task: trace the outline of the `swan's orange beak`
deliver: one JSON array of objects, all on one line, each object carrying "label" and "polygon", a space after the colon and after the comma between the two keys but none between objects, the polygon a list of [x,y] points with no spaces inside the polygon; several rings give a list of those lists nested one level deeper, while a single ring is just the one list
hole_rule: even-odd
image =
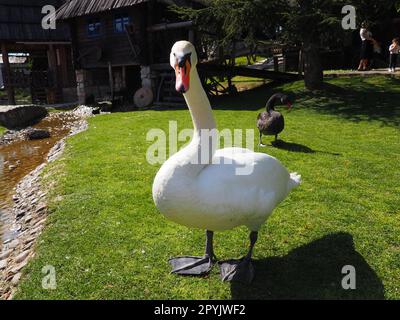
[{"label": "swan's orange beak", "polygon": [[176,82],[176,90],[181,93],[185,93],[189,90],[190,84],[190,71],[191,69],[190,56],[186,55],[188,56],[183,57],[182,59],[178,60],[175,66]]}]

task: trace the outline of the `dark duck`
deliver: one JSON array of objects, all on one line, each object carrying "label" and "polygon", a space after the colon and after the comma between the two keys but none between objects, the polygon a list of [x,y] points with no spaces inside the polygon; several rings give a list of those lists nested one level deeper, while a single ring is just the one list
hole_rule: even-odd
[{"label": "dark duck", "polygon": [[275,110],[275,106],[280,105],[287,105],[289,110],[291,109],[292,105],[292,101],[288,95],[281,93],[277,93],[272,96],[269,100],[266,105],[266,111],[259,114],[257,118],[257,126],[259,130],[260,134],[260,146],[265,146],[262,142],[262,136],[265,135],[275,136],[275,144],[278,140],[278,135],[283,131],[285,124],[283,115],[279,112]]}]

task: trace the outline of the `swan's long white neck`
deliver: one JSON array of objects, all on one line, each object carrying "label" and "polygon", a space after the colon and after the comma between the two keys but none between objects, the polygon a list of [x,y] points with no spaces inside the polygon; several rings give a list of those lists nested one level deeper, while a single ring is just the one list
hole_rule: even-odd
[{"label": "swan's long white neck", "polygon": [[196,67],[193,67],[191,71],[190,80],[190,88],[188,92],[183,95],[190,111],[194,127],[194,134],[200,135],[200,130],[205,129],[211,130],[216,128],[216,124],[212,112],[211,106],[208,98],[202,86]]},{"label": "swan's long white neck", "polygon": [[192,140],[188,146],[179,152],[181,166],[196,164],[195,168],[190,166],[191,173],[200,172],[204,166],[210,164],[217,147],[217,140],[216,125],[209,100],[203,88],[196,68],[195,67],[191,69],[190,80],[190,89],[183,95],[190,111],[194,128],[194,131]]}]

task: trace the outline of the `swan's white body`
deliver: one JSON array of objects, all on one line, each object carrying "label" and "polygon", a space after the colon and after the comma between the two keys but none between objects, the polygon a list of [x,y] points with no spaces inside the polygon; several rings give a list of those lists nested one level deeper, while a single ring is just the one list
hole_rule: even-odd
[{"label": "swan's white body", "polygon": [[[290,174],[284,166],[276,159],[263,153],[255,153],[249,149],[231,148],[211,151],[208,164],[193,164],[193,159],[198,159],[202,151],[202,136],[200,132],[203,129],[215,129],[215,123],[209,101],[203,89],[195,67],[191,68],[190,79],[190,90],[184,95],[191,114],[194,126],[194,135],[190,144],[167,160],[156,175],[153,186],[153,198],[158,210],[169,219],[181,225],[213,231],[227,230],[242,225],[246,226],[252,231],[258,231],[277,205],[286,198],[290,191],[300,183],[300,177],[296,174]],[[246,175],[238,175],[238,169],[251,168],[251,173]],[[178,42],[173,49],[177,50]]]}]

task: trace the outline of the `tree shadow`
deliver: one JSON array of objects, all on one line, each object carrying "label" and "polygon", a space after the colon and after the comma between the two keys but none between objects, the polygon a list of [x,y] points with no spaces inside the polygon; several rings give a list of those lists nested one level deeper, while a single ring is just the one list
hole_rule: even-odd
[{"label": "tree shadow", "polygon": [[[365,121],[380,121],[383,126],[400,126],[400,105],[396,102],[400,101],[400,91],[388,90],[388,84],[392,87],[400,86],[400,79],[396,78],[385,78],[385,81],[379,82],[367,82],[363,77],[353,79],[350,83],[345,82],[336,84],[325,82],[323,88],[317,91],[308,91],[299,86],[295,86],[294,92],[290,92],[290,86],[285,92],[294,94],[296,100],[293,110],[300,109],[309,109],[324,114],[331,114],[354,122]],[[210,99],[214,110],[223,110],[240,111],[247,110],[252,111],[257,111],[263,108],[271,95],[282,90],[279,86],[283,83],[276,82],[272,82],[267,84],[231,95],[217,96]],[[170,107],[153,108],[152,110],[164,111],[171,110],[179,110],[188,108],[184,102],[181,106],[169,108]]]},{"label": "tree shadow", "polygon": [[[251,285],[247,285],[239,283],[231,283],[231,291],[232,299],[384,299],[384,287],[377,275],[360,254],[355,250],[352,236],[347,233],[334,233],[295,249],[285,256],[281,257],[274,257],[253,261],[256,272],[255,279]],[[340,272],[345,265],[354,265],[356,272],[356,290],[343,290],[341,283],[345,275]]]},{"label": "tree shadow", "polygon": [[[351,82],[336,85],[331,83],[325,82],[323,88],[317,91],[309,91],[299,88],[292,92],[298,102],[294,104],[294,110],[301,108],[308,109],[325,114],[330,114],[338,116],[354,122],[365,121],[380,121],[382,125],[391,126],[400,126],[400,107],[396,101],[400,101],[400,92],[388,90],[388,85],[395,87],[400,85],[400,79],[396,78],[386,78],[384,82],[378,83],[366,82],[364,78],[358,79]],[[219,110],[260,110],[266,103],[269,97],[274,93],[281,91],[275,82],[246,91],[240,92],[233,96],[226,96],[216,97],[211,100],[214,109]]]},{"label": "tree shadow", "polygon": [[320,113],[330,114],[338,116],[354,122],[367,121],[378,121],[387,126],[400,126],[400,108],[397,102],[400,98],[400,92],[387,91],[387,84],[400,86],[400,80],[392,78],[387,80],[386,85],[366,83],[363,79],[358,83],[353,83],[346,87],[328,83],[324,83],[322,90],[316,91],[301,91],[296,94],[297,99],[301,101],[302,107],[311,109]]},{"label": "tree shadow", "polygon": [[275,142],[274,140],[270,145],[278,149],[285,150],[291,152],[306,153],[310,154],[321,153],[337,156],[339,156],[342,154],[327,151],[315,150],[314,150],[307,146],[300,144],[287,142],[282,140],[278,140]]},{"label": "tree shadow", "polygon": [[210,101],[214,110],[230,110],[235,111],[252,110],[256,111],[265,106],[268,100],[276,91],[276,86],[281,83],[277,82],[273,82],[248,90],[239,92],[234,94],[211,97]]}]

